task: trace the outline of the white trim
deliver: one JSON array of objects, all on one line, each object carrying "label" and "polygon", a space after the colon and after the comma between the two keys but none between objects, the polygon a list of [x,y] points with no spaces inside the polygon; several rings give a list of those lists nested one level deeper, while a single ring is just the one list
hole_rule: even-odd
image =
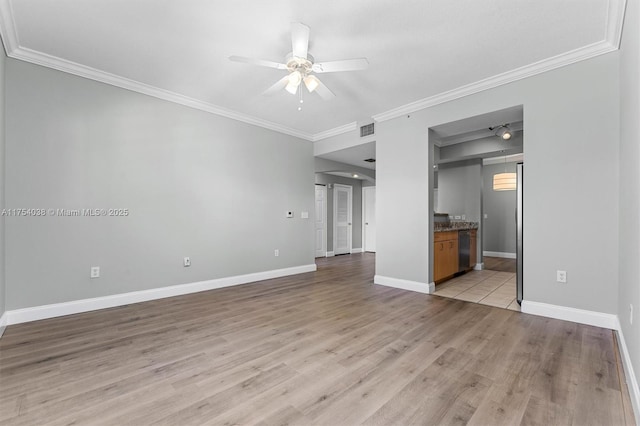
[{"label": "white trim", "polygon": [[517,258],[517,254],[515,253],[503,252],[483,251],[483,256],[492,257],[506,258],[511,259],[515,259]]},{"label": "white trim", "polygon": [[56,317],[102,309],[193,293],[249,283],[286,276],[315,271],[318,269],[315,264],[310,264],[293,267],[203,281],[119,294],[40,306],[13,310],[5,312],[7,319],[7,325],[11,325],[21,323]]},{"label": "white trim", "polygon": [[615,330],[619,330],[619,324],[617,315],[585,310],[562,306],[523,300],[521,307],[521,312],[536,315],[563,320]]},{"label": "white trim", "polygon": [[8,324],[8,317],[7,312],[4,312],[0,318],[0,338],[1,338]]},{"label": "white trim", "polygon": [[351,254],[358,253],[362,253],[364,252],[363,248],[352,248],[351,250]]},{"label": "white trim", "polygon": [[618,345],[621,353],[627,385],[635,416],[636,422],[640,417],[640,390],[638,382],[635,375],[631,359],[621,327],[618,322],[617,336],[618,334]]},{"label": "white trim", "polygon": [[[352,131],[357,127],[357,121],[338,127],[314,134],[304,132],[244,114],[148,85],[25,48],[20,45],[10,1],[0,0],[0,33],[8,56],[109,84],[194,108],[311,141],[316,141]],[[577,62],[614,51],[619,48],[626,4],[626,0],[609,0],[608,5],[608,18],[605,31],[605,40],[580,48],[510,71],[392,109],[372,116],[373,120],[379,122],[388,120],[426,108],[516,81]]]},{"label": "white trim", "polygon": [[609,8],[604,40],[549,58],[497,75],[445,92],[404,105],[379,114],[373,115],[373,119],[378,122],[389,120],[423,109],[510,83],[594,57],[618,50],[620,43],[626,0],[610,0],[608,4]]},{"label": "white trim", "polygon": [[383,276],[379,275],[374,275],[374,284],[375,284],[417,292],[427,294],[432,294],[435,290],[435,283],[426,283],[407,280]]},{"label": "white trim", "polygon": [[334,251],[327,251],[326,256],[327,257],[334,257],[335,255]]},{"label": "white trim", "polygon": [[[322,219],[323,223],[323,237],[322,248],[320,251],[320,253],[324,252],[326,257],[328,242],[328,229],[327,225],[328,215],[328,188],[324,185],[315,185],[315,189],[316,195],[318,190],[322,191],[323,197],[323,209],[322,213],[323,217]],[[317,231],[315,227],[317,223],[317,217],[314,223],[314,240],[317,245],[317,241],[315,241],[315,236],[317,235]],[[320,257],[323,255],[318,256],[318,251],[315,251],[315,257]],[[317,198],[315,201],[317,208]]]},{"label": "white trim", "polygon": [[480,263],[476,263],[476,264],[473,269],[476,270],[484,270],[485,268],[484,266],[484,262]]},{"label": "white trim", "polygon": [[331,137],[357,130],[357,122],[354,121],[345,125],[314,134],[311,139],[314,142]]},{"label": "white trim", "polygon": [[19,47],[6,51],[9,57],[44,66],[71,74],[143,94],[192,108],[264,128],[310,141],[314,140],[313,135],[289,127],[218,106],[214,104],[193,98],[113,74],[56,57],[26,48]]}]

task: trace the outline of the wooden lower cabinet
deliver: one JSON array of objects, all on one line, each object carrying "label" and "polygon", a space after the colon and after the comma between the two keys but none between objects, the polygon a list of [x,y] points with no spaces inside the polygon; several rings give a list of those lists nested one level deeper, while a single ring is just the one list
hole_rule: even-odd
[{"label": "wooden lower cabinet", "polygon": [[458,259],[459,255],[458,250],[458,231],[446,231],[444,232],[438,232],[434,234],[434,281],[436,282],[441,281],[455,274],[458,270]]},{"label": "wooden lower cabinet", "polygon": [[[451,277],[459,271],[459,262],[458,231],[434,232],[434,282],[439,283]],[[477,230],[470,230],[470,252],[468,268],[473,268],[477,263]]]}]

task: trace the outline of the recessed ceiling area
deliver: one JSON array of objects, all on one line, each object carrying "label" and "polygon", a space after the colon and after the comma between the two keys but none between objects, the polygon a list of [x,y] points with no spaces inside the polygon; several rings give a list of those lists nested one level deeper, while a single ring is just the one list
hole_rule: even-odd
[{"label": "recessed ceiling area", "polygon": [[[434,146],[434,165],[452,164],[465,161],[477,159],[503,158],[507,155],[521,160],[523,152],[523,107],[521,105],[472,117],[432,127],[430,133]],[[495,130],[489,129],[507,123],[513,131],[513,138],[505,140],[495,134]]]},{"label": "recessed ceiling area", "polygon": [[375,162],[365,161],[367,160],[376,158],[376,141],[372,141],[367,143],[344,149],[331,152],[326,154],[320,155],[318,157],[358,167],[375,170]]},{"label": "recessed ceiling area", "polygon": [[[561,0],[513,1],[505,0],[446,2],[342,1],[276,0],[268,2],[246,1],[222,2],[153,0],[122,1],[100,0],[85,2],[74,0],[0,0],[0,31],[9,56],[147,94],[314,141],[338,131],[366,116],[379,121],[401,108],[443,102],[453,96],[459,97],[614,50],[618,47],[624,4],[622,0]],[[337,96],[328,102],[303,90],[304,107],[298,112],[298,98],[284,91],[268,98],[260,94],[285,75],[283,70],[263,68],[228,60],[233,55],[283,62],[291,49],[291,22],[301,22],[310,27],[309,52],[318,62],[363,57],[369,61],[367,70],[322,74],[322,80]]]}]

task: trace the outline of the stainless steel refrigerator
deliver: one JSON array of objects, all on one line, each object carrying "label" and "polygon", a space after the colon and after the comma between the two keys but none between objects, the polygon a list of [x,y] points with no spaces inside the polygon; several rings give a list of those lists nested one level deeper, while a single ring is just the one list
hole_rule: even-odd
[{"label": "stainless steel refrigerator", "polygon": [[517,177],[516,194],[517,199],[516,206],[516,258],[517,263],[516,272],[517,294],[517,300],[520,305],[523,299],[523,163],[517,163],[516,168]]}]

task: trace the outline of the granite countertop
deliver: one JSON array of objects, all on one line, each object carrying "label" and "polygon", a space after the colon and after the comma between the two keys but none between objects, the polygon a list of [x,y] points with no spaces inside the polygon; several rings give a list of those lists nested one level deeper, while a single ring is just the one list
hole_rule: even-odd
[{"label": "granite countertop", "polygon": [[478,229],[480,223],[476,222],[457,221],[453,221],[449,223],[434,223],[434,232],[456,231],[459,230],[467,230]]}]

